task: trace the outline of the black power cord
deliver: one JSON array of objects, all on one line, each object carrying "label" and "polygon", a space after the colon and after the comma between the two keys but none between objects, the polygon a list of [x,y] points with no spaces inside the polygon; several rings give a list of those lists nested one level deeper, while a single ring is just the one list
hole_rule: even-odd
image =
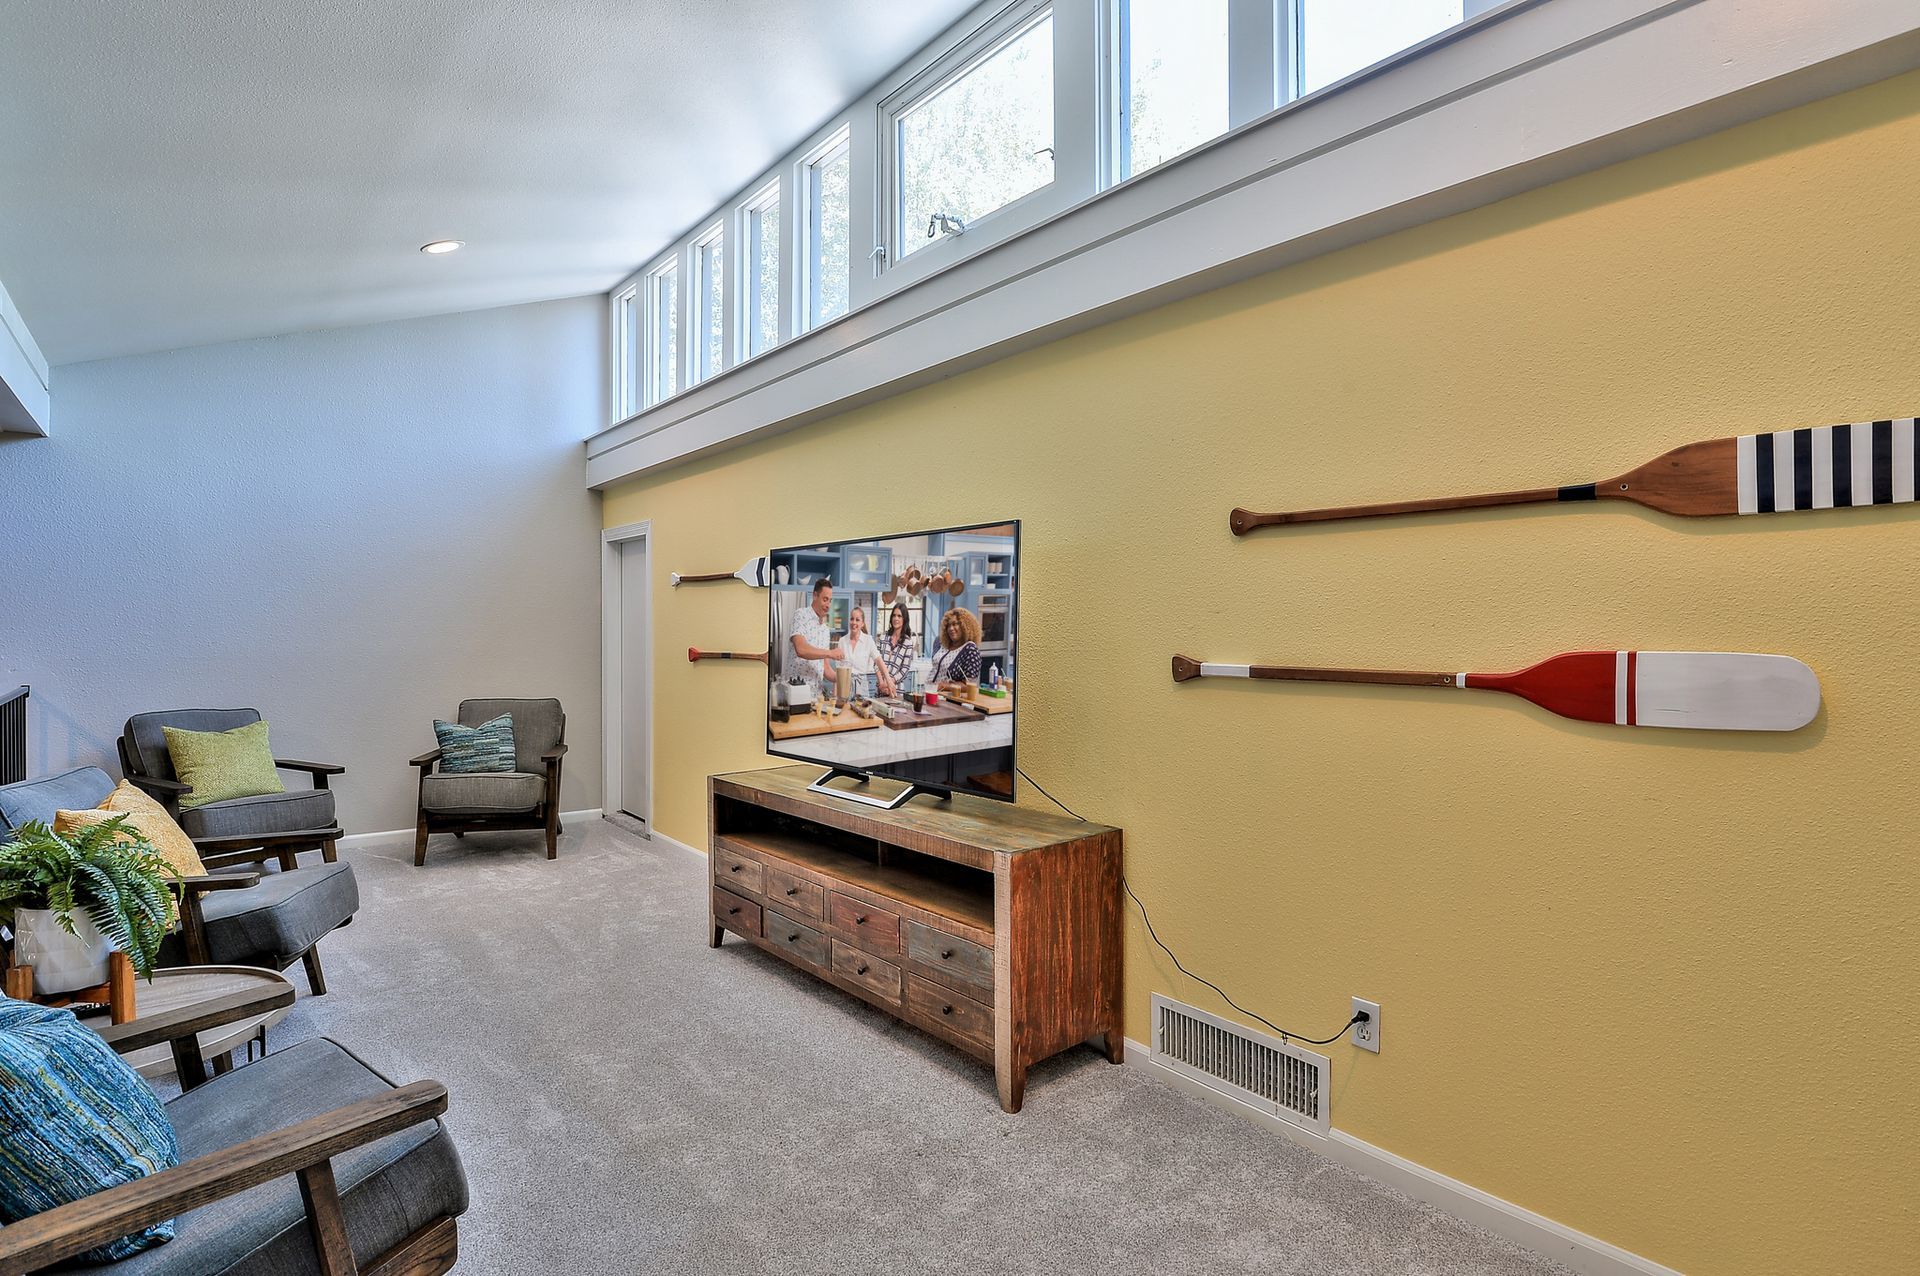
[{"label": "black power cord", "polygon": [[[1284,1029],[1259,1014],[1239,1005],[1218,985],[1185,967],[1177,955],[1156,933],[1145,904],[1122,874],[1123,888],[1139,910],[1149,937],[1169,958],[1181,973],[1211,989],[1230,1007],[1268,1027],[1285,1041],[1297,1041],[1307,1044],[1326,1045],[1336,1043],[1355,1026],[1370,1021],[1370,1014],[1358,1011],[1334,1036],[1323,1039],[1308,1038]],[[1051,802],[1076,820],[1086,822],[1085,817],[1080,816],[1016,766],[1016,772]]]}]

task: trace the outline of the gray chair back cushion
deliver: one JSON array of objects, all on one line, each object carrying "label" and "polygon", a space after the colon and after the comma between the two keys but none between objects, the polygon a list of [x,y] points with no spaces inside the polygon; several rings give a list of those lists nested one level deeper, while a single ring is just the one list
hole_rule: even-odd
[{"label": "gray chair back cushion", "polygon": [[87,766],[49,776],[0,787],[0,834],[10,833],[31,820],[51,825],[58,810],[86,810],[98,807],[115,788],[116,782],[103,769]]},{"label": "gray chair back cushion", "polygon": [[163,727],[206,732],[223,732],[260,721],[261,713],[251,708],[230,709],[189,709],[158,711],[135,715],[127,721],[124,731],[127,762],[137,773],[147,777],[172,781],[177,779],[165,742]]},{"label": "gray chair back cushion", "polygon": [[546,768],[541,755],[564,742],[565,716],[558,699],[539,699],[473,699],[462,701],[458,711],[458,723],[465,726],[478,726],[505,713],[512,717],[517,772],[543,773]]}]

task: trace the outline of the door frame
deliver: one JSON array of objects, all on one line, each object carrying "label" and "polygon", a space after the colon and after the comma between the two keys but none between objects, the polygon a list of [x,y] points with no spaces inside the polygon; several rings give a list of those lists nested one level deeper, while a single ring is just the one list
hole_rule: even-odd
[{"label": "door frame", "polygon": [[[602,535],[602,591],[603,809],[610,816],[627,809],[623,791],[624,617],[622,554],[633,552],[641,553],[644,578],[651,581],[651,519],[605,529]],[[652,839],[652,778],[654,747],[652,611],[649,605],[642,643],[641,677],[647,710],[646,734],[648,755],[642,804],[647,838]]]}]

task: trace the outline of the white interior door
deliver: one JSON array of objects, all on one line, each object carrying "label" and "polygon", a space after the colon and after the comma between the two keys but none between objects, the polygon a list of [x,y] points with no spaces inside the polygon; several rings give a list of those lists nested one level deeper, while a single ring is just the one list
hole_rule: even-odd
[{"label": "white interior door", "polygon": [[649,722],[648,683],[646,665],[649,596],[646,539],[634,539],[620,544],[621,589],[620,657],[621,661],[620,746],[620,808],[626,813],[644,821],[649,819]]}]

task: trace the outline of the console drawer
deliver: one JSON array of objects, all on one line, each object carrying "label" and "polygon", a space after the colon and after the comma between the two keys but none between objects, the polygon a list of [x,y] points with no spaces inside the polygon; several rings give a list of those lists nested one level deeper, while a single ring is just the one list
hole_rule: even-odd
[{"label": "console drawer", "polygon": [[984,1047],[991,1047],[993,1036],[992,1008],[931,981],[907,973],[904,979],[906,1007],[957,1036]]},{"label": "console drawer", "polygon": [[818,968],[826,968],[830,962],[829,940],[822,932],[771,909],[764,912],[764,939],[772,946]]},{"label": "console drawer", "polygon": [[832,943],[832,968],[836,974],[862,986],[889,1001],[898,1002],[901,996],[902,974],[899,967],[835,939]]},{"label": "console drawer", "polygon": [[743,890],[758,894],[762,893],[763,877],[763,866],[761,862],[725,848],[715,848],[712,853],[714,881],[736,890]]},{"label": "console drawer", "polygon": [[901,953],[901,919],[898,914],[869,905],[836,891],[828,891],[826,898],[826,918],[828,929],[871,952],[892,956]]},{"label": "console drawer", "polygon": [[749,937],[759,937],[762,933],[762,910],[760,905],[715,885],[711,892],[713,919],[715,924]]},{"label": "console drawer", "polygon": [[992,949],[939,931],[915,921],[906,921],[905,926],[905,953],[910,960],[960,981],[986,989],[994,987]]},{"label": "console drawer", "polygon": [[763,894],[768,901],[795,915],[818,920],[824,916],[824,891],[822,887],[797,875],[769,864],[765,868]]}]

